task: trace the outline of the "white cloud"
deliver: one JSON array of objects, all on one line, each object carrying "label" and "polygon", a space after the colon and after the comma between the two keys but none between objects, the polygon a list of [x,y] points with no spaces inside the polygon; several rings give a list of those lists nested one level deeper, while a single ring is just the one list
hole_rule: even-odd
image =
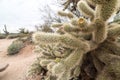
[{"label": "white cloud", "polygon": [[[15,30],[19,28],[17,27],[25,27],[30,29],[33,30],[33,27],[30,27],[36,24],[38,24],[42,22],[41,20],[43,19],[40,18],[41,16],[39,9],[40,8],[42,8],[46,5],[50,5],[53,10],[57,10],[58,8],[54,4],[56,0],[1,0],[0,3],[0,25],[1,27],[0,28],[2,32],[3,26],[4,24],[7,24],[8,26],[8,30],[12,31],[10,32],[17,31]],[[26,27],[27,26],[29,27]]]}]

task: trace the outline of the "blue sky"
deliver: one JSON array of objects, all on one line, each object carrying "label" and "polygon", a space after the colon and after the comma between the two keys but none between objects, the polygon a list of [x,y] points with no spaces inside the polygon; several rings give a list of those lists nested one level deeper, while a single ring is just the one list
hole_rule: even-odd
[{"label": "blue sky", "polygon": [[47,5],[51,5],[50,6],[53,10],[57,10],[59,8],[54,4],[56,4],[56,0],[0,0],[0,32],[2,32],[3,26],[5,24],[7,25],[8,31],[13,32],[17,32],[15,31],[19,29],[17,28],[24,27],[28,29],[33,30],[34,30],[34,25],[39,24],[43,22],[41,18],[42,15],[39,9],[39,8],[43,8]]}]

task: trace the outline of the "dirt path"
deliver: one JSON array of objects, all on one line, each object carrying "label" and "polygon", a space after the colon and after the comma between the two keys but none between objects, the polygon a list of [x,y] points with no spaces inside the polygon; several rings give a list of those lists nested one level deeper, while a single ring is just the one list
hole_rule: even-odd
[{"label": "dirt path", "polygon": [[6,55],[7,53],[7,48],[12,42],[13,41],[15,40],[13,39],[9,40],[5,39],[1,40],[0,41],[0,64],[5,63],[3,64],[8,63],[9,63],[9,67],[3,72],[0,73],[0,80],[25,80],[28,69],[32,63],[35,59],[36,58],[36,54],[34,53],[33,53],[32,49],[33,51],[33,47],[32,45],[26,46],[24,49],[23,48],[19,54],[10,56]]}]

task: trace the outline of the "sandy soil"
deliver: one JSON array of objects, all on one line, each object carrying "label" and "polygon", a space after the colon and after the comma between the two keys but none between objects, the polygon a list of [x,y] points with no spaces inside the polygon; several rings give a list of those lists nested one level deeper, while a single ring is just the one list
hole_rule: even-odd
[{"label": "sandy soil", "polygon": [[3,72],[0,72],[0,80],[26,80],[26,75],[29,68],[32,63],[35,59],[37,55],[34,53],[33,52],[33,46],[31,45],[26,46],[24,49],[22,49],[20,53],[16,55],[8,56],[7,54],[7,50],[8,46],[12,43],[13,40],[14,42],[14,39],[2,39],[4,40],[0,40],[0,64],[4,64],[9,63],[9,67]]}]

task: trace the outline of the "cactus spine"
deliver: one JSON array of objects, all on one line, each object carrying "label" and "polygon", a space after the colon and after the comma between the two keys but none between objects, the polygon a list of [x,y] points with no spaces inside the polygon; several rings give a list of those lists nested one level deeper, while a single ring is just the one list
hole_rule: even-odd
[{"label": "cactus spine", "polygon": [[78,9],[84,16],[89,17],[92,19],[94,18],[94,15],[95,11],[91,8],[90,8],[86,2],[82,0],[82,1],[79,2],[77,6],[78,6]]}]

